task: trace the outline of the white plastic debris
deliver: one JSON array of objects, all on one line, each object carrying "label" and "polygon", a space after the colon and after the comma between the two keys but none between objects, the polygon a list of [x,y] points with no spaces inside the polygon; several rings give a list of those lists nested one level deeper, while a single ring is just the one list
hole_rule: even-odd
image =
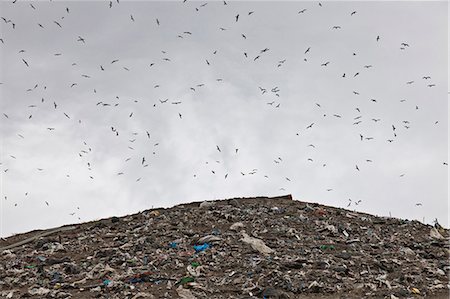
[{"label": "white plastic debris", "polygon": [[198,277],[202,274],[201,271],[203,270],[203,266],[201,266],[193,267],[192,265],[188,265],[187,267],[187,271],[190,275],[194,277]]},{"label": "white plastic debris", "polygon": [[140,292],[138,293],[131,298],[131,299],[146,298],[155,298],[155,296],[151,294],[142,292]]},{"label": "white plastic debris", "polygon": [[208,208],[215,205],[215,203],[211,201],[202,201],[204,202],[200,203],[199,208]]},{"label": "white plastic debris", "polygon": [[239,230],[239,228],[243,228],[244,226],[245,225],[241,222],[237,222],[235,223],[230,226],[230,230],[234,230],[235,231]]},{"label": "white plastic debris", "polygon": [[415,255],[415,252],[411,249],[407,247],[403,247],[399,250],[403,253],[407,255],[413,255],[411,256]]},{"label": "white plastic debris", "polygon": [[201,238],[197,241],[197,244],[211,243],[214,242],[221,241],[221,238],[217,236],[212,235],[208,235]]},{"label": "white plastic debris", "polygon": [[444,238],[439,232],[436,228],[433,227],[430,231],[430,237],[437,239],[444,239]]},{"label": "white plastic debris", "polygon": [[191,292],[189,289],[185,289],[181,286],[179,286],[176,290],[178,295],[179,295],[181,299],[196,299],[196,298]]},{"label": "white plastic debris", "polygon": [[275,251],[269,247],[260,239],[252,237],[250,237],[247,233],[243,232],[242,231],[243,238],[240,239],[241,241],[250,245],[253,249],[258,251],[263,254],[269,254]]},{"label": "white plastic debris", "polygon": [[28,290],[28,293],[31,295],[45,295],[49,293],[50,291],[50,289],[44,288],[42,287],[38,287],[40,288],[33,288]]}]

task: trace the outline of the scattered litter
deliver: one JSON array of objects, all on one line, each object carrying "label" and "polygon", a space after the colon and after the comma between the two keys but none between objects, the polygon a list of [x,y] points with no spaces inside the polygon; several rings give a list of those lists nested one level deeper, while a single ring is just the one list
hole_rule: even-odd
[{"label": "scattered litter", "polygon": [[33,232],[0,240],[0,246],[23,244],[0,252],[0,298],[127,298],[131,299],[182,298],[264,298],[268,299],[323,298],[385,298],[396,299],[440,295],[449,296],[448,277],[450,273],[450,259],[449,231],[439,226],[426,225],[416,221],[380,217],[293,200],[289,197],[240,199],[206,202],[201,209],[198,203],[181,205],[168,209],[152,210],[133,215],[85,223],[68,230],[62,230],[28,241]]}]

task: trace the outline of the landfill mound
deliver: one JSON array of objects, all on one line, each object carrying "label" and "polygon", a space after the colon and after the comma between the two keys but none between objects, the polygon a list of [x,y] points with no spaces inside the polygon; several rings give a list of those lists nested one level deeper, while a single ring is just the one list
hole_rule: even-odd
[{"label": "landfill mound", "polygon": [[382,217],[311,203],[294,200],[290,195],[278,197],[239,198],[183,204],[167,209],[162,208],[149,210],[125,217],[116,217],[44,231],[36,231],[10,237],[0,242],[0,297],[5,298],[179,298],[186,299],[205,298],[449,298],[449,232],[437,224],[433,226],[414,221]]}]

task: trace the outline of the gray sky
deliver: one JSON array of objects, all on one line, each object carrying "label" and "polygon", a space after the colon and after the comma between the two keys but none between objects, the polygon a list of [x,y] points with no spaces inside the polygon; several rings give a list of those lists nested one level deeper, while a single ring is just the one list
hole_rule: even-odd
[{"label": "gray sky", "polygon": [[201,200],[261,195],[268,196],[291,193],[295,199],[354,209],[379,215],[431,221],[435,218],[448,227],[448,180],[447,27],[447,2],[322,2],[257,2],[144,2],[126,1],[110,2],[26,1],[1,1],[1,37],[1,166],[1,235],[136,212],[148,208]]}]

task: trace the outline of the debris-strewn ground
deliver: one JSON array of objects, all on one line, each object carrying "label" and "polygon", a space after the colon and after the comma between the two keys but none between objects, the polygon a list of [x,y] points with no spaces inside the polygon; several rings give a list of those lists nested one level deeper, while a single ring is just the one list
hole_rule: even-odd
[{"label": "debris-strewn ground", "polygon": [[292,200],[290,196],[285,197],[236,199],[184,204],[168,209],[156,209],[121,218],[116,217],[48,231],[36,231],[11,237],[0,243],[0,297],[5,298],[191,298],[418,298],[424,297],[447,298],[449,293],[449,232],[438,225],[434,227],[414,221],[378,217],[336,208]]}]

